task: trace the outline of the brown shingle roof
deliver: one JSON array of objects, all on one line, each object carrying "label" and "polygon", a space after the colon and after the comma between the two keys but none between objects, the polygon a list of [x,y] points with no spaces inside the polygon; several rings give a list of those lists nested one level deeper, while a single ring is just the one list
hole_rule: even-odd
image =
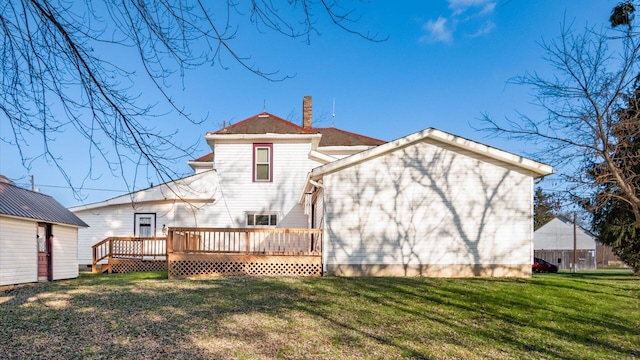
[{"label": "brown shingle roof", "polygon": [[[335,128],[316,128],[306,129],[293,123],[278,117],[269,113],[264,112],[234,124],[215,132],[215,134],[264,134],[268,133],[285,134],[313,134],[318,133],[322,134],[319,146],[377,146],[386,143],[385,141],[342,130]],[[207,161],[198,159],[197,161]]]},{"label": "brown shingle roof", "polygon": [[0,182],[0,214],[2,214],[33,219],[48,222],[60,223],[84,227],[88,227],[88,225],[50,196],[24,189],[18,187],[7,183]]},{"label": "brown shingle roof", "polygon": [[278,117],[269,113],[264,112],[224,128],[214,133],[215,134],[264,134],[268,133],[283,134],[308,134],[312,132],[309,130]]},{"label": "brown shingle roof", "polygon": [[213,152],[212,152],[198,158],[192,161],[197,162],[213,162],[214,156]]},{"label": "brown shingle roof", "polygon": [[324,146],[376,146],[381,145],[386,143],[386,141],[380,140],[373,138],[350,132],[335,128],[312,128],[311,132],[323,134],[322,135],[319,146],[323,147]]}]

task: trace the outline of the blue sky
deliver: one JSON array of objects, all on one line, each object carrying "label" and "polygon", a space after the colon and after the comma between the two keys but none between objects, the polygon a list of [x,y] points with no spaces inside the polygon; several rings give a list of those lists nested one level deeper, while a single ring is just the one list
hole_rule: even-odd
[{"label": "blue sky", "polygon": [[[586,26],[605,27],[614,1],[503,0],[375,1],[358,5],[358,22],[353,25],[357,30],[388,36],[385,42],[369,42],[323,22],[318,23],[320,34],[312,37],[310,43],[267,32],[257,32],[249,26],[242,26],[231,46],[263,71],[278,71],[277,76],[292,76],[281,82],[268,81],[247,71],[227,57],[223,57],[224,64],[205,65],[187,72],[182,79],[174,79],[170,90],[175,99],[196,119],[207,119],[200,125],[178,123],[172,113],[155,119],[158,130],[177,131],[176,139],[187,145],[198,141],[196,157],[211,151],[203,140],[205,132],[218,130],[225,121],[235,123],[265,110],[280,117],[300,123],[303,95],[313,95],[314,126],[327,127],[334,123],[336,127],[383,140],[392,140],[426,128],[432,127],[522,155],[532,150],[528,144],[490,137],[476,130],[481,124],[478,119],[485,113],[497,119],[516,118],[518,111],[533,117],[542,116],[531,104],[530,88],[507,84],[509,78],[529,72],[547,73],[550,67],[542,59],[543,52],[538,43],[559,36],[562,22],[571,23],[579,32]],[[83,183],[85,200],[78,202],[57,169],[43,160],[36,160],[30,170],[21,166],[16,149],[0,141],[0,173],[27,188],[31,173],[40,191],[53,196],[66,206],[95,202],[125,193],[127,188],[120,175],[114,176],[99,165],[94,166],[94,179],[84,180],[87,172],[86,152],[71,130],[57,135],[55,145],[62,158],[62,164],[75,184]],[[144,172],[135,178],[135,188],[145,188],[158,180]],[[188,175],[190,169],[185,158],[174,170]],[[0,132],[9,131],[5,118],[0,118]]]}]

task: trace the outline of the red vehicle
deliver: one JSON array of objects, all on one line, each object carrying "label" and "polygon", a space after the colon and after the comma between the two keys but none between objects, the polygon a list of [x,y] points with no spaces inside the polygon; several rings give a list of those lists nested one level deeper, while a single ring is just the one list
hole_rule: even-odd
[{"label": "red vehicle", "polygon": [[554,264],[548,262],[543,259],[535,257],[534,256],[534,260],[533,264],[532,269],[534,273],[557,273],[558,271],[558,266]]}]

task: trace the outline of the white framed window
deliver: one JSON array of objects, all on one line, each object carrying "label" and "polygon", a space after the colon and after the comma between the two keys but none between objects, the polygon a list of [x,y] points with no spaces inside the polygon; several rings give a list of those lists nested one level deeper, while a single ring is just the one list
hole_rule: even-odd
[{"label": "white framed window", "polygon": [[278,223],[278,214],[274,212],[248,212],[246,215],[246,225],[249,227],[265,227],[276,226]]},{"label": "white framed window", "polygon": [[134,216],[134,237],[155,237],[156,219],[156,213],[135,213]]},{"label": "white framed window", "polygon": [[253,161],[253,182],[272,182],[273,169],[272,165],[273,159],[272,144],[254,144]]}]

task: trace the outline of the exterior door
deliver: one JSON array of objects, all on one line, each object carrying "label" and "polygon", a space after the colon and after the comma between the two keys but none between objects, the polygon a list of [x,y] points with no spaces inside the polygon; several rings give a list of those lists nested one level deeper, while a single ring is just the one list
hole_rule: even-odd
[{"label": "exterior door", "polygon": [[52,263],[51,259],[52,239],[53,235],[51,231],[51,224],[39,223],[37,232],[38,262],[38,280],[52,280]]},{"label": "exterior door", "polygon": [[137,237],[145,237],[143,238],[155,237],[156,219],[156,213],[136,213],[134,220],[134,236]]}]

